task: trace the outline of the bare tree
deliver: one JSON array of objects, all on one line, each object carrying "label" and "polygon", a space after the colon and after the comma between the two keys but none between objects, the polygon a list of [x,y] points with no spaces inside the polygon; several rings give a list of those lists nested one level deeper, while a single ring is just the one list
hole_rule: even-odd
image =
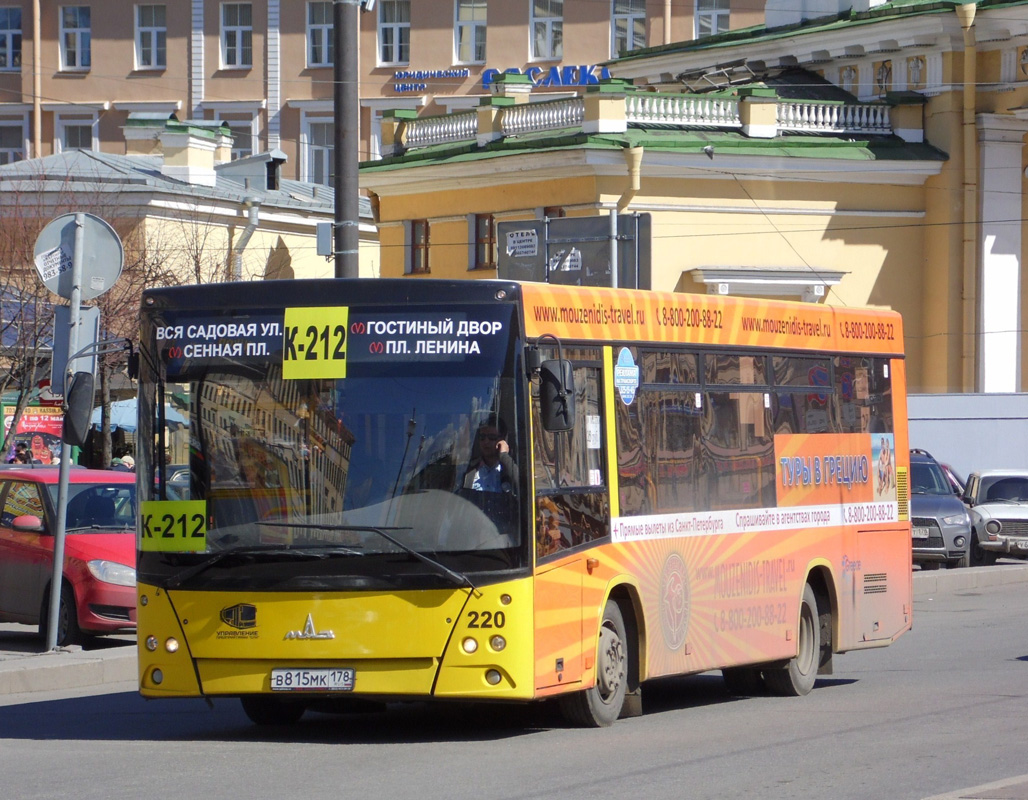
[{"label": "bare tree", "polygon": [[[243,237],[233,203],[217,203],[183,194],[164,196],[159,214],[150,205],[161,190],[128,191],[97,169],[95,178],[80,174],[48,174],[41,161],[34,167],[26,167],[22,179],[6,180],[0,201],[0,296],[9,289],[12,297],[25,298],[17,319],[0,319],[0,324],[16,326],[20,338],[14,339],[15,326],[0,342],[13,342],[2,354],[6,375],[0,376],[0,389],[19,389],[19,409],[28,404],[42,360],[49,359],[49,350],[41,349],[52,337],[52,305],[64,302],[44,290],[33,267],[33,249],[41,229],[55,217],[84,210],[109,222],[121,238],[124,250],[124,265],[120,278],[93,302],[100,310],[101,340],[122,339],[138,347],[138,308],[143,290],[150,287],[219,282],[233,279],[233,245]],[[99,455],[106,466],[113,455],[110,416],[112,377],[125,367],[125,356],[117,351],[98,358],[101,417]],[[239,260],[242,280],[261,279],[266,255],[249,249]]]}]

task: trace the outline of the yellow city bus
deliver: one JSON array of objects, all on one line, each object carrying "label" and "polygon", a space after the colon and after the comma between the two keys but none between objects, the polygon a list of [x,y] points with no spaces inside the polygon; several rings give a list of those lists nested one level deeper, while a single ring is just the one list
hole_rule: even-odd
[{"label": "yellow city bus", "polygon": [[[147,290],[142,301],[139,444],[138,638],[140,690],[147,697],[237,697],[256,724],[296,722],[308,707],[344,710],[363,700],[556,701],[572,724],[602,726],[642,711],[642,685],[647,679],[720,669],[731,692],[803,695],[832,667],[833,653],[887,645],[912,626],[911,534],[907,492],[908,446],[901,319],[894,313],[742,298],[492,281],[297,280]],[[189,421],[189,485],[167,483],[168,405]]]}]

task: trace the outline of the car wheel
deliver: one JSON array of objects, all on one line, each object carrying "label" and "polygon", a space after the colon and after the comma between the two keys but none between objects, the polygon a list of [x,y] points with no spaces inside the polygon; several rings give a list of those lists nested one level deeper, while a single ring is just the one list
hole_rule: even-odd
[{"label": "car wheel", "polygon": [[967,551],[958,559],[948,561],[946,565],[948,569],[960,568],[964,568],[968,567],[970,563],[969,558],[969,551]]},{"label": "car wheel", "polygon": [[977,534],[973,530],[969,550],[969,562],[971,566],[987,566],[995,564],[997,556],[994,552],[984,550],[979,543]]},{"label": "car wheel", "polygon": [[[61,647],[84,644],[85,638],[80,628],[77,617],[77,610],[73,590],[69,585],[63,584],[61,592],[57,624],[56,646]],[[43,601],[39,626],[40,637],[46,642],[48,638],[49,628],[49,587]]]}]

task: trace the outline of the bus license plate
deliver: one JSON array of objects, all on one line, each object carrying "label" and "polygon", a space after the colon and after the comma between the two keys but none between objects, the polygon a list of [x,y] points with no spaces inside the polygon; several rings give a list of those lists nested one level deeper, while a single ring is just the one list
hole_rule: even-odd
[{"label": "bus license plate", "polygon": [[271,671],[271,690],[278,691],[349,691],[354,690],[355,672],[354,668],[313,669],[303,668],[278,668]]},{"label": "bus license plate", "polygon": [[912,530],[912,539],[929,539],[929,528],[921,526],[922,527],[915,526]]}]

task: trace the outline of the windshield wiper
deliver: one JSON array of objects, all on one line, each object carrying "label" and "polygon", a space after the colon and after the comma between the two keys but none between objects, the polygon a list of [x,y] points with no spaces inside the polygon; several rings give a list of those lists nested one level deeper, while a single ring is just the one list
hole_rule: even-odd
[{"label": "windshield wiper", "polygon": [[412,529],[408,527],[395,527],[385,528],[373,526],[309,524],[296,524],[290,523],[288,527],[333,531],[364,531],[376,533],[420,561],[434,568],[460,586],[466,586],[476,593],[477,589],[467,576],[448,567],[444,564],[418,551],[387,533],[386,530],[399,531]]},{"label": "windshield wiper", "polygon": [[264,554],[296,559],[317,560],[336,555],[356,556],[365,554],[355,549],[330,545],[300,548],[277,544],[258,545],[221,550],[212,554],[202,561],[183,570],[170,578],[166,583],[166,588],[175,588],[191,578],[205,571],[227,557],[241,555]]}]

